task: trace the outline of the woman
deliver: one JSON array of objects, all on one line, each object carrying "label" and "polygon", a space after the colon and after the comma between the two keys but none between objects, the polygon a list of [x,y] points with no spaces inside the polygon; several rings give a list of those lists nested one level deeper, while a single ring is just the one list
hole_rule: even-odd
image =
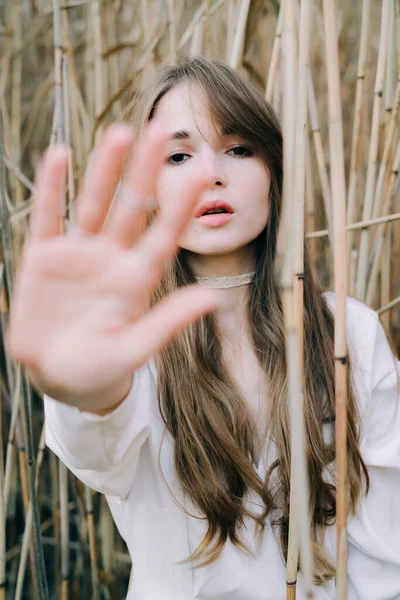
[{"label": "woman", "polygon": [[[264,99],[234,71],[222,62],[196,58],[160,71],[138,100],[133,117],[134,129],[145,134],[133,144],[133,159],[124,167],[133,142],[131,129],[118,124],[108,130],[90,162],[79,203],[76,224],[70,235],[58,235],[59,189],[67,166],[64,148],[49,150],[41,166],[33,222],[17,281],[9,334],[10,352],[28,366],[32,382],[45,396],[47,444],[83,482],[105,494],[117,525],[128,546],[135,567],[130,599],[189,599],[271,600],[285,597],[285,563],[288,541],[290,472],[283,316],[274,263],[281,205],[282,177],[282,136],[276,118]],[[348,427],[349,545],[349,599],[354,600],[400,598],[400,523],[396,498],[400,497],[400,422],[397,411],[396,362],[375,312],[349,297],[347,310],[350,363]],[[314,283],[306,251],[305,256],[305,409],[316,598],[334,598],[335,548],[333,293],[323,295]],[[125,174],[115,202],[111,203],[122,169]],[[305,598],[300,575],[297,598]]]}]

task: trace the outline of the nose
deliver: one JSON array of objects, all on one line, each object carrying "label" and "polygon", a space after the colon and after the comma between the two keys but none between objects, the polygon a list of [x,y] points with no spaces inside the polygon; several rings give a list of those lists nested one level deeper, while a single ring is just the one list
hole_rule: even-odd
[{"label": "nose", "polygon": [[216,186],[222,187],[226,187],[227,183],[227,179],[223,171],[221,158],[219,157],[218,152],[210,148],[205,153],[203,157],[203,172],[206,182],[207,187],[212,189]]}]

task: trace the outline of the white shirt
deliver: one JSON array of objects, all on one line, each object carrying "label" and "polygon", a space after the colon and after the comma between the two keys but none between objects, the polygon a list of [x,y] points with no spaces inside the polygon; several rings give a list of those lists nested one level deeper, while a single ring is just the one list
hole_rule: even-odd
[{"label": "white shirt", "polygon": [[[206,528],[205,522],[185,513],[181,507],[193,514],[197,514],[189,498],[185,496],[173,465],[174,443],[160,416],[156,394],[156,374],[154,361],[150,361],[135,373],[133,385],[125,401],[110,414],[103,416],[86,413],[45,396],[46,443],[77,477],[92,488],[105,494],[117,526],[128,547],[134,566],[133,584],[128,596],[130,600],[282,600],[285,596],[285,567],[280,555],[279,545],[270,527],[266,527],[260,551],[253,557],[247,556],[228,541],[218,559],[208,567],[192,570],[188,564],[180,564],[200,543]],[[347,337],[353,372],[353,380],[361,418],[361,452],[369,472],[371,485],[369,494],[360,501],[356,515],[350,515],[348,521],[348,600],[400,600],[400,412],[398,405],[396,369],[399,364],[393,356],[376,313],[350,297],[347,303]],[[335,525],[327,528],[324,545],[334,561],[336,542]],[[316,587],[315,597],[322,600],[335,599],[335,584],[332,580],[326,588]],[[243,535],[249,546],[254,548],[253,523],[248,521]],[[257,468],[262,477],[271,459],[265,450]],[[297,600],[306,600],[300,573],[297,588]],[[260,505],[260,498],[251,491],[244,500]],[[334,308],[334,294],[326,295],[329,305]]]}]

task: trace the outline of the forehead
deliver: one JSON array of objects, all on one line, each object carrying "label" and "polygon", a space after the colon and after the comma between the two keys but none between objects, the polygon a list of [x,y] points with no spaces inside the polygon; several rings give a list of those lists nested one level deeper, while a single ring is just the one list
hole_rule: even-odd
[{"label": "forehead", "polygon": [[166,125],[171,133],[186,131],[190,133],[200,133],[206,136],[215,136],[216,130],[210,112],[208,99],[204,91],[197,85],[179,84],[164,95],[159,102],[156,109],[154,117],[162,123],[165,128]]}]

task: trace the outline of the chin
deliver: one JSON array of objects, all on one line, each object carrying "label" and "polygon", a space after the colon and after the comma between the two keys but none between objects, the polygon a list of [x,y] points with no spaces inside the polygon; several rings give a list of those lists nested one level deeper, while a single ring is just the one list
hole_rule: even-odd
[{"label": "chin", "polygon": [[206,256],[218,256],[231,255],[242,250],[251,244],[252,240],[235,243],[232,243],[232,239],[224,243],[221,241],[210,241],[199,244],[194,244],[180,245],[183,249],[194,254]]}]

